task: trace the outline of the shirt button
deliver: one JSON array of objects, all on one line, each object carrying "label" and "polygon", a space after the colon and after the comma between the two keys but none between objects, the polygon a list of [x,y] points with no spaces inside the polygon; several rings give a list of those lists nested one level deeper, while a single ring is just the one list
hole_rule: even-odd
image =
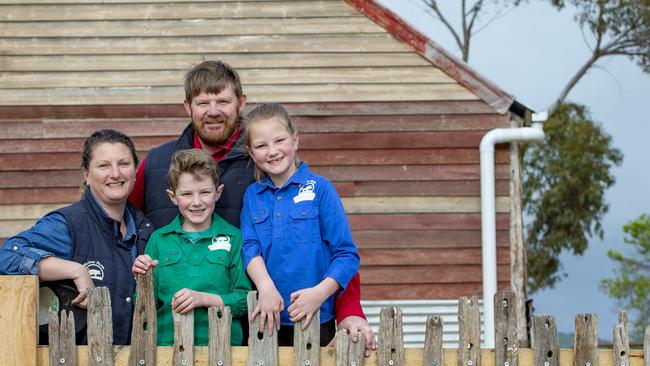
[{"label": "shirt button", "polygon": [[282,196],[277,196],[277,200],[282,200]]},{"label": "shirt button", "polygon": [[306,216],[306,212],[304,210],[301,214],[302,216]]},{"label": "shirt button", "polygon": [[128,297],[125,299],[126,303],[131,303],[132,301],[131,297]]},{"label": "shirt button", "polygon": [[12,250],[13,249],[15,251],[19,248],[17,246],[13,246]]},{"label": "shirt button", "polygon": [[281,215],[281,213],[280,212],[276,212],[276,217],[280,217]]}]

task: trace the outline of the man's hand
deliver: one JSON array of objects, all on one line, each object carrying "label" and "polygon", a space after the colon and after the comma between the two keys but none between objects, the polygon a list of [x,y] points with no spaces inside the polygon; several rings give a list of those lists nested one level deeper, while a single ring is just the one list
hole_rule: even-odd
[{"label": "man's hand", "polygon": [[[377,346],[375,337],[372,329],[367,321],[361,317],[353,316],[348,316],[337,324],[337,330],[344,329],[348,330],[349,333],[353,342],[358,342],[357,332],[361,332],[364,334],[365,342],[365,357],[369,357],[371,352],[375,350]],[[335,339],[333,339],[328,346],[335,346]]]}]

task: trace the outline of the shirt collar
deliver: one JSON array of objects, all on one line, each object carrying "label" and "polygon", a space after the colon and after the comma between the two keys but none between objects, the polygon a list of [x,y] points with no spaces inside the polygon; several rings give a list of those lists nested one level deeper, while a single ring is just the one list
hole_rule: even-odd
[{"label": "shirt collar", "polygon": [[[207,238],[212,237],[218,234],[233,235],[227,228],[227,226],[222,224],[222,222],[226,222],[217,215],[218,214],[213,213],[212,218],[212,224],[209,229],[202,231],[202,237]],[[179,213],[170,224],[160,229],[161,234],[166,234],[175,233],[182,234],[186,231],[182,228],[183,218]],[[215,226],[215,222],[217,223]]]},{"label": "shirt collar", "polygon": [[276,188],[271,179],[267,176],[260,181],[259,184],[254,186],[258,193],[260,193],[267,189],[273,189],[271,190],[282,189],[292,184],[300,185],[304,185],[309,178],[311,177],[312,173],[308,166],[305,162],[301,162],[296,171],[284,184],[282,187]]},{"label": "shirt collar", "polygon": [[[230,151],[237,141],[241,134],[241,128],[238,128],[228,141],[226,141],[223,145],[219,146],[217,150],[213,153],[211,155],[215,161],[219,161],[226,157]],[[198,149],[202,149],[201,141],[196,133],[193,133],[193,147]]]},{"label": "shirt collar", "polygon": [[[127,206],[125,206],[123,216],[127,229],[126,233],[122,239],[125,242],[129,241],[132,237],[136,235],[136,231],[135,224],[133,217]],[[84,193],[88,195],[88,199],[92,202],[92,204],[99,208],[102,216],[106,220],[112,222],[117,223],[117,231],[119,234],[119,222],[110,217],[106,211],[98,201],[93,192],[87,187],[86,193]]]}]

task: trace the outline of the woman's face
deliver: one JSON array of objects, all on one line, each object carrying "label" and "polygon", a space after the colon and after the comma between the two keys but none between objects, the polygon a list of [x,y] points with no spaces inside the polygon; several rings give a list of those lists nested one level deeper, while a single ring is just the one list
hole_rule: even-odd
[{"label": "woman's face", "polygon": [[122,204],[125,203],[134,185],[135,181],[136,167],[129,147],[122,143],[113,143],[105,142],[97,145],[92,149],[88,169],[83,171],[83,175],[86,183],[94,194],[96,198],[106,205]]}]

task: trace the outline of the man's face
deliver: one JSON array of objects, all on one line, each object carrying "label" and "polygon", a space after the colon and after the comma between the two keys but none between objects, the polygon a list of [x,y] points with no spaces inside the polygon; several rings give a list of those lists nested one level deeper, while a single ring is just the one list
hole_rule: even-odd
[{"label": "man's face", "polygon": [[228,86],[218,94],[202,93],[194,97],[191,103],[185,101],[184,105],[187,112],[191,118],[194,130],[197,134],[203,143],[210,145],[220,145],[227,141],[239,127],[239,116],[243,112],[245,105],[245,96],[242,95],[241,100],[237,98],[232,87]]}]

